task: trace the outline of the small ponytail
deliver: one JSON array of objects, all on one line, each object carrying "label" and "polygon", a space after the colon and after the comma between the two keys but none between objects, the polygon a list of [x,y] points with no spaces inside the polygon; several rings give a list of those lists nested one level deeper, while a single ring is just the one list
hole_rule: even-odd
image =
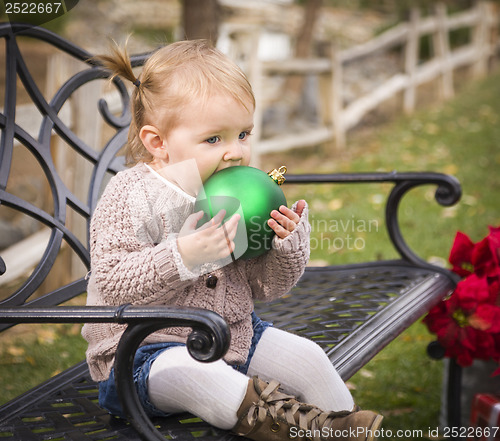
[{"label": "small ponytail", "polygon": [[127,41],[123,46],[119,46],[113,39],[110,48],[110,53],[95,56],[93,59],[98,64],[111,71],[110,82],[117,76],[129,81],[137,88],[131,95],[131,111],[132,117],[128,135],[128,143],[126,151],[126,165],[132,165],[141,160],[150,161],[153,157],[143,146],[139,136],[139,131],[144,122],[146,111],[145,107],[150,108],[146,91],[141,86],[142,82],[134,74],[127,48]]},{"label": "small ponytail", "polygon": [[127,48],[127,41],[123,47],[121,47],[113,40],[113,42],[110,48],[111,55],[104,54],[95,56],[94,59],[112,72],[112,76],[110,78],[112,81],[117,75],[129,81],[137,87],[139,88],[141,82],[134,74]]}]

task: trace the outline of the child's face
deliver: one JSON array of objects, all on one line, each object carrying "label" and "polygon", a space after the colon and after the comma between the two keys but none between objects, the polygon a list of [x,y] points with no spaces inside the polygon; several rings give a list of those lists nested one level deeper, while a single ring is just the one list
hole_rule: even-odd
[{"label": "child's face", "polygon": [[217,94],[205,100],[194,100],[183,108],[178,124],[166,134],[163,139],[168,153],[168,164],[195,159],[203,183],[213,174],[218,171],[231,166],[248,165],[250,161],[251,151],[250,133],[253,128],[253,115],[254,111],[252,103],[245,103],[246,107],[229,95]]}]

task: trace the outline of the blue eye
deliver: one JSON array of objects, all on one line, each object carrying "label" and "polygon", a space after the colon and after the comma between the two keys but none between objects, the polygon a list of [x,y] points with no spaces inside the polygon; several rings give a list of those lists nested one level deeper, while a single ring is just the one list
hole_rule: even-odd
[{"label": "blue eye", "polygon": [[219,137],[218,136],[214,136],[209,138],[204,142],[206,142],[210,144],[214,144],[219,141]]},{"label": "blue eye", "polygon": [[244,131],[239,134],[239,139],[242,140],[246,138],[246,137],[250,135],[251,134],[247,131]]}]

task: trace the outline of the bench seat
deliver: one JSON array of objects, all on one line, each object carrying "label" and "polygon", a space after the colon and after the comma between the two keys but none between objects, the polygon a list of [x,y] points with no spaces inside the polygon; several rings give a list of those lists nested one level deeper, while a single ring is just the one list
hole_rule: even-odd
[{"label": "bench seat", "polygon": [[[299,284],[287,296],[270,303],[258,303],[255,310],[261,318],[272,322],[275,326],[313,339],[324,349],[345,381],[350,377],[378,352],[444,296],[453,289],[454,283],[447,275],[428,269],[417,268],[403,261],[385,261],[377,263],[353,265],[342,267],[308,267]],[[97,384],[90,379],[86,362],[82,362],[58,375],[12,402],[0,407],[0,437],[3,441],[60,439],[83,440],[139,440],[137,433],[124,421],[111,416],[97,405]],[[241,439],[208,425],[192,415],[184,414],[178,416],[154,421],[159,431],[169,439],[190,440],[222,440]]]}]

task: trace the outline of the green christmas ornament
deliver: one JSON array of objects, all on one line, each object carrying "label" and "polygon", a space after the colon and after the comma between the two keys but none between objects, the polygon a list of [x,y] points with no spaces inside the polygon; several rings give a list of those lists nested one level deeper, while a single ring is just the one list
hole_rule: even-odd
[{"label": "green christmas ornament", "polygon": [[285,180],[283,175],[286,171],[286,167],[282,166],[279,170],[275,169],[267,174],[257,168],[246,166],[237,166],[224,169],[216,173],[206,181],[196,200],[195,211],[204,211],[204,215],[198,225],[202,225],[211,219],[222,209],[227,210],[223,223],[237,212],[241,217],[237,229],[235,240],[235,249],[232,256],[235,260],[239,258],[248,259],[261,255],[270,249],[274,232],[267,224],[271,211],[287,204],[286,199],[280,186]]}]

